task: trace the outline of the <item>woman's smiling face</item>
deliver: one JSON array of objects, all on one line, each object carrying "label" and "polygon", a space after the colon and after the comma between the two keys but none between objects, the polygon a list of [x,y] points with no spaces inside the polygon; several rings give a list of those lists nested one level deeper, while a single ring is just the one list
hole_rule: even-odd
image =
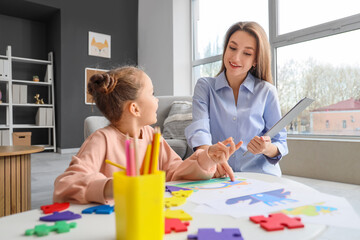
[{"label": "woman's smiling face", "polygon": [[248,33],[244,31],[235,31],[231,36],[227,45],[226,50],[224,56],[224,63],[226,70],[226,75],[228,79],[235,79],[240,78],[242,81],[246,76],[251,67],[256,64],[256,60],[257,44],[255,37]]}]

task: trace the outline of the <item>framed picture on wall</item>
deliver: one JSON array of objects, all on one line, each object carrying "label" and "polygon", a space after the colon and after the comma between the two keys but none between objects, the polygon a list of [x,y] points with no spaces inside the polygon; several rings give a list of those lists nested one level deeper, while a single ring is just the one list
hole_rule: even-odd
[{"label": "framed picture on wall", "polygon": [[98,33],[93,32],[89,31],[88,40],[89,51],[89,55],[94,56],[106,58],[111,58],[111,36],[109,35]]},{"label": "framed picture on wall", "polygon": [[92,96],[88,93],[87,88],[88,83],[92,75],[93,76],[95,74],[108,72],[108,70],[103,69],[89,68],[85,68],[85,104],[94,105],[96,104],[93,101]]}]

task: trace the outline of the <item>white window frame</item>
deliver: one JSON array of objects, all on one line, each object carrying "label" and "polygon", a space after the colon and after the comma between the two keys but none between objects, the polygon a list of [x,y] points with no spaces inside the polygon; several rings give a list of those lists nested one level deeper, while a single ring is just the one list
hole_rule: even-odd
[{"label": "white window frame", "polygon": [[195,56],[196,53],[195,48],[196,50],[197,37],[196,32],[197,34],[197,26],[195,23],[194,19],[198,19],[197,15],[199,12],[198,10],[199,6],[198,1],[194,0],[190,0],[191,2],[191,41],[192,39],[191,46],[191,57],[192,55],[191,64],[191,74],[192,72],[191,81],[191,90],[192,94],[196,83],[195,75],[193,69],[197,66],[206,64],[222,60],[222,54],[205,58],[199,59]]},{"label": "white window frame", "polygon": [[[324,23],[284,34],[279,35],[277,22],[278,16],[278,0],[269,0],[268,7],[269,5],[269,39],[271,47],[272,61],[272,69],[275,86],[277,85],[277,63],[276,48],[283,47],[303,42],[331,36],[342,33],[344,33],[355,30],[360,30],[360,14],[358,14],[347,17]],[[289,132],[288,137],[290,139],[317,140],[332,141],[341,141],[360,142],[360,136],[325,135],[319,135],[313,134],[309,135],[297,134],[290,134]]]}]

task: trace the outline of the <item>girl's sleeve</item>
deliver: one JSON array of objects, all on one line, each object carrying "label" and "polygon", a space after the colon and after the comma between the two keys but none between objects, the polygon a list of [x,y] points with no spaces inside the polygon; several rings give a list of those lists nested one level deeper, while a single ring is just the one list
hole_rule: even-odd
[{"label": "girl's sleeve", "polygon": [[199,149],[193,153],[190,157],[183,161],[162,137],[162,141],[160,145],[159,159],[160,165],[160,169],[166,171],[166,181],[187,180],[206,180],[212,178],[216,170],[216,164],[208,155],[207,150]]},{"label": "girl's sleeve", "polygon": [[185,134],[187,141],[191,148],[194,148],[203,145],[212,145],[212,140],[211,142],[212,137],[210,131],[210,127],[209,104],[209,92],[210,90],[206,80],[201,78],[197,82],[194,90],[192,112],[193,120],[191,124],[185,129]]},{"label": "girl's sleeve", "polygon": [[106,204],[107,200],[104,197],[104,189],[105,185],[110,178],[107,178],[100,170],[106,155],[106,144],[105,137],[101,132],[96,132],[85,141],[77,155],[72,157],[72,160],[68,168],[61,175],[56,178],[54,185],[53,202],[71,202],[83,204],[94,202]]},{"label": "girl's sleeve", "polygon": [[[264,133],[266,132],[274,126],[277,122],[277,121],[281,119],[281,111],[279,102],[277,92],[275,87],[272,87],[268,95],[267,102],[264,113],[265,125],[266,123]],[[277,146],[278,149],[280,153],[279,155],[272,158],[265,156],[270,163],[275,164],[284,156],[288,153],[287,140],[287,133],[285,128],[284,128],[277,134],[271,139],[272,143]]]}]

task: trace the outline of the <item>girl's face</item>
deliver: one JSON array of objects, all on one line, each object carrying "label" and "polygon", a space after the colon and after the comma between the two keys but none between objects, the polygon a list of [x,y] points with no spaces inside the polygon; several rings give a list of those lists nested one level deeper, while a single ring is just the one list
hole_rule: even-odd
[{"label": "girl's face", "polygon": [[136,101],[137,102],[140,109],[140,123],[144,126],[153,124],[157,122],[157,116],[156,112],[158,107],[158,101],[159,101],[154,95],[153,87],[151,79],[148,77],[146,73],[142,72],[138,74],[140,74],[140,81],[142,85],[141,89],[140,89],[138,97]]},{"label": "girl's face", "polygon": [[231,36],[227,45],[223,59],[226,70],[226,75],[228,79],[236,79],[238,78],[245,79],[246,76],[251,67],[256,64],[256,56],[257,46],[255,37],[244,31],[235,31]]}]

